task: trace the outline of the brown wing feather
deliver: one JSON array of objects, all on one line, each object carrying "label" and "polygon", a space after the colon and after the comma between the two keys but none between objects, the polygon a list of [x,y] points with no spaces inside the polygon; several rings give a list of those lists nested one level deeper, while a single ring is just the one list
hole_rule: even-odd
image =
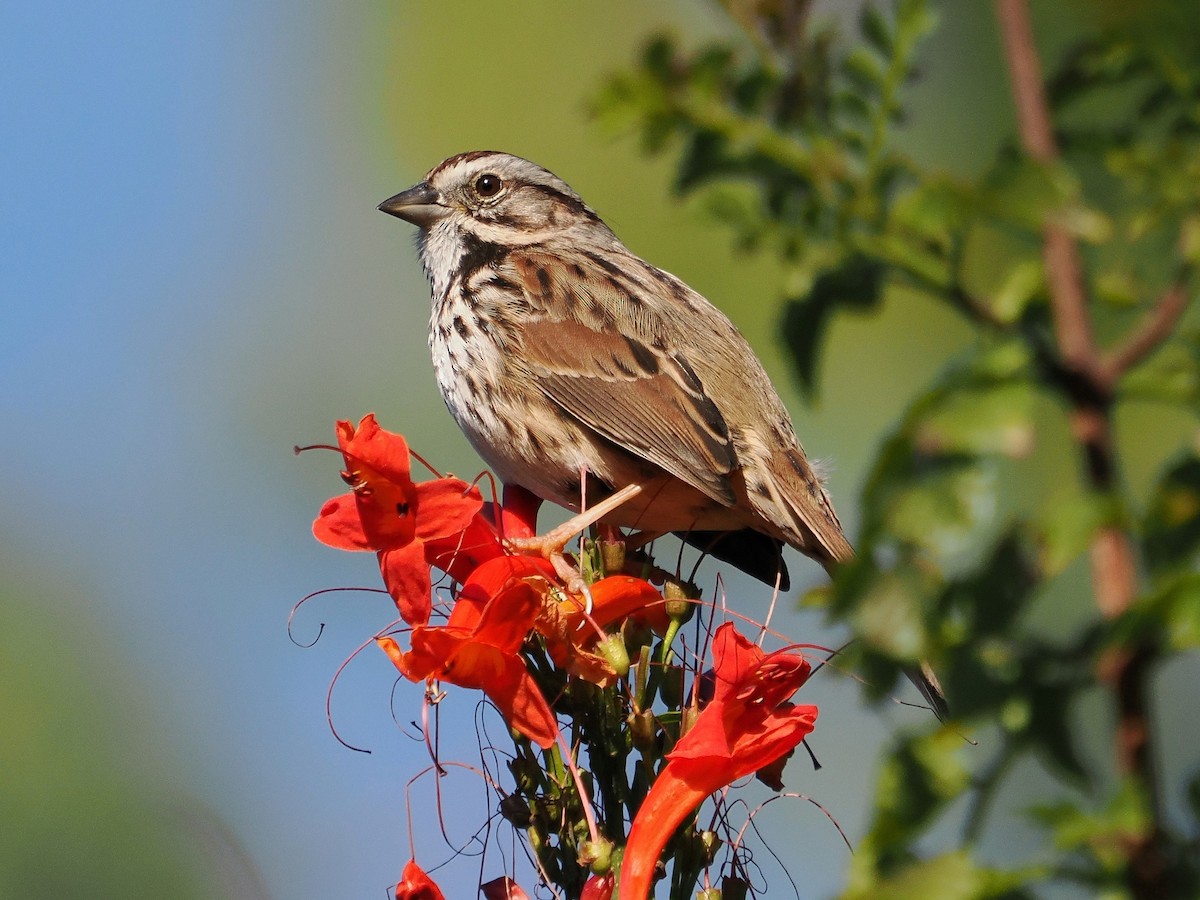
[{"label": "brown wing feather", "polygon": [[[568,264],[559,258],[529,254],[514,269],[534,313],[522,324],[523,360],[541,391],[566,413],[624,449],[651,462],[727,507],[737,501],[729,475],[738,465],[727,424],[687,359],[671,347],[652,307],[634,296],[634,289],[582,257]],[[621,334],[611,327],[613,304],[631,304],[638,324],[635,336]]]},{"label": "brown wing feather", "polygon": [[[726,506],[748,506],[747,523],[798,548],[828,565],[853,554],[828,498],[794,434],[790,418],[749,345],[722,313],[677,279],[624,252],[603,257],[577,249],[557,248],[554,254],[530,250],[511,255],[501,274],[519,284],[529,305],[523,320],[523,358],[540,389],[565,412],[614,443],[666,470]],[[725,398],[721,407],[712,398]]]}]

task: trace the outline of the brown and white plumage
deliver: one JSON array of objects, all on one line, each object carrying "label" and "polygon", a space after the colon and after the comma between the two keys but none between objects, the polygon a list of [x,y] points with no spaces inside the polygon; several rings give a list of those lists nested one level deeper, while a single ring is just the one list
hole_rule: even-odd
[{"label": "brown and white plumage", "polygon": [[[571,509],[579,506],[581,470],[602,490],[640,482],[647,490],[613,517],[613,522],[655,531],[753,532],[791,545],[826,564],[851,555],[834,511],[797,438],[787,412],[748,343],[725,315],[676,277],[652,266],[629,251],[566,183],[534,163],[503,153],[477,152],[455,156],[432,170],[421,184],[385,202],[380,208],[420,225],[420,256],[434,293],[430,340],[440,387],[454,418],[499,477]],[[491,197],[480,194],[479,179],[493,179],[500,187]]]}]

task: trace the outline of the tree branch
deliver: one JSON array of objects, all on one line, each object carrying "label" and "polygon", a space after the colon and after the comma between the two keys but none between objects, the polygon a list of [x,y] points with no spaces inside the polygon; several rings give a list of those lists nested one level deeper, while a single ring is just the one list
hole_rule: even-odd
[{"label": "tree branch", "polygon": [[[1057,161],[1058,156],[1041,69],[1033,37],[1026,0],[995,0],[1016,110],[1021,144],[1030,158],[1047,165]],[[1050,220],[1044,227],[1043,255],[1050,288],[1057,342],[1066,365],[1080,372],[1092,372],[1097,361],[1097,351],[1088,310],[1080,257],[1076,242],[1062,225]]]},{"label": "tree branch", "polygon": [[[1083,458],[1087,481],[1092,490],[1111,493],[1117,486],[1116,457],[1112,440],[1112,407],[1115,376],[1162,341],[1180,315],[1187,298],[1169,292],[1143,324],[1105,365],[1095,341],[1079,251],[1075,240],[1066,229],[1052,220],[1045,223],[1043,248],[1060,369],[1058,378],[1071,405],[1070,424]],[[1140,643],[1120,648],[1101,663],[1101,675],[1111,689],[1117,712],[1115,741],[1118,769],[1138,783],[1152,810],[1149,828],[1125,849],[1125,882],[1134,900],[1149,900],[1169,895],[1151,720],[1148,707],[1149,675],[1158,654],[1155,647]],[[1023,148],[1031,158],[1049,166],[1058,160],[1058,152],[1031,27],[1027,0],[995,0]],[[1096,532],[1090,550],[1093,589],[1097,605],[1104,618],[1113,619],[1129,609],[1137,595],[1137,574],[1134,551],[1128,530],[1111,524]]]},{"label": "tree branch", "polygon": [[1115,383],[1119,377],[1145,359],[1171,335],[1186,309],[1190,300],[1188,286],[1190,268],[1182,273],[1146,314],[1142,320],[1121,343],[1110,351],[1102,362],[1100,375],[1111,385]]}]

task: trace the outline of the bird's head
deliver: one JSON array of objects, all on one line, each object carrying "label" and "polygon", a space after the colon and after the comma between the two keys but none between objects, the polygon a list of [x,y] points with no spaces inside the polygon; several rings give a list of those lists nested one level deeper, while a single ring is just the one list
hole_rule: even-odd
[{"label": "bird's head", "polygon": [[449,158],[431,170],[420,183],[378,205],[380,210],[413,223],[426,232],[448,228],[485,243],[514,246],[540,242],[583,224],[599,224],[599,219],[567,184],[548,170],[514,155],[493,151],[473,151]]}]

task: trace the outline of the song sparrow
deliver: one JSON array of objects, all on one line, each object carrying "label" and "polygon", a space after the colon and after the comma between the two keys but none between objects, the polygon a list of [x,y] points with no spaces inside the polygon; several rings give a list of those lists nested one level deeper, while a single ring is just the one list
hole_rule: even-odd
[{"label": "song sparrow", "polygon": [[517,484],[548,500],[578,511],[582,490],[590,500],[631,484],[641,484],[642,492],[609,517],[608,522],[656,532],[672,532],[770,583],[788,584],[779,551],[781,541],[830,567],[853,554],[830,501],[794,432],[791,419],[751,347],[726,316],[684,282],[635,256],[563,180],[529,161],[502,152],[476,151],[453,156],[431,170],[421,183],[383,202],[378,209],[417,225],[419,254],[433,295],[430,342],[439,385],[448,408],[476,450],[506,484]]}]

